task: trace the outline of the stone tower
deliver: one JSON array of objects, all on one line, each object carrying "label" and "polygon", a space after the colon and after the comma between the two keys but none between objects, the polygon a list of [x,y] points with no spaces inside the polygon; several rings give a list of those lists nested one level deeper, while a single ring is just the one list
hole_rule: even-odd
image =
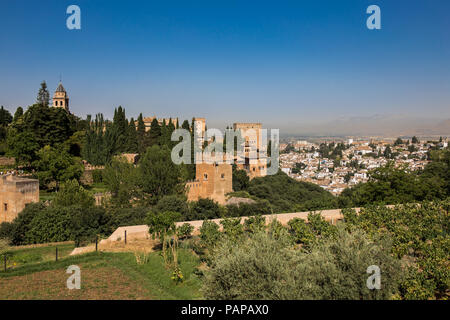
[{"label": "stone tower", "polygon": [[186,186],[188,201],[197,201],[201,198],[209,198],[216,201],[220,204],[225,205],[226,201],[226,194],[232,192],[232,165],[225,163],[219,164],[215,163],[211,164],[201,163],[196,165],[196,179],[192,181],[187,182]]},{"label": "stone tower", "polygon": [[53,107],[64,108],[68,113],[69,111],[69,98],[61,82],[60,82],[54,94],[53,99]]},{"label": "stone tower", "polygon": [[35,179],[28,179],[15,176],[10,174],[0,176],[0,223],[13,221],[17,216],[25,207],[26,204],[34,202],[39,202],[39,181]]}]

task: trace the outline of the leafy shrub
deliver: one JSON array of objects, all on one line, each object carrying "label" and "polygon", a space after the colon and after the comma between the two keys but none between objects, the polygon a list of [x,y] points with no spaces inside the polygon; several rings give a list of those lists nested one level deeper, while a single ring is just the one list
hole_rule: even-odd
[{"label": "leafy shrub", "polygon": [[200,198],[198,201],[190,203],[189,213],[188,216],[188,220],[202,220],[219,218],[223,215],[220,207],[218,203],[208,198]]},{"label": "leafy shrub", "polygon": [[289,232],[293,235],[294,239],[297,243],[302,244],[308,246],[315,240],[316,236],[312,230],[310,225],[306,223],[303,219],[295,218],[288,222],[289,230]]},{"label": "leafy shrub", "polygon": [[10,239],[12,245],[19,245],[28,243],[27,240],[27,234],[31,227],[31,223],[34,217],[39,214],[43,210],[45,210],[45,206],[41,203],[33,203],[27,205],[18,215],[13,221],[12,224]]},{"label": "leafy shrub", "polygon": [[[206,272],[203,290],[207,299],[369,299],[387,299],[392,297],[396,292],[398,281],[401,271],[399,262],[391,256],[388,242],[381,241],[374,242],[368,239],[364,232],[354,229],[349,232],[343,227],[339,227],[335,235],[313,245],[310,252],[294,249],[291,244],[291,238],[285,233],[281,233],[278,238],[266,232],[259,232],[242,241],[237,241],[226,240],[216,248],[212,261],[211,268]],[[369,265],[378,265],[382,271],[381,284],[381,290],[369,290],[365,284],[369,276],[366,272]]]},{"label": "leafy shrub", "polygon": [[331,235],[336,231],[336,227],[328,222],[324,220],[320,213],[316,213],[310,212],[308,215],[308,224],[311,229],[317,236],[326,237],[330,236]]},{"label": "leafy shrub", "polygon": [[266,200],[259,200],[255,203],[244,203],[228,205],[226,206],[227,212],[227,217],[240,217],[247,216],[266,215],[271,213],[271,208],[269,202]]},{"label": "leafy shrub", "polygon": [[61,185],[59,192],[57,192],[52,202],[52,205],[64,207],[71,206],[75,205],[83,207],[90,207],[94,206],[95,202],[94,197],[79,184],[77,180],[69,180]]},{"label": "leafy shrub", "polygon": [[224,236],[225,236],[236,241],[242,237],[244,233],[244,227],[242,223],[241,225],[241,219],[239,218],[224,218],[220,223],[222,224],[223,228],[223,232]]},{"label": "leafy shrub", "polygon": [[186,238],[190,237],[194,229],[194,227],[188,223],[184,223],[183,225],[177,228],[177,233],[180,238]]},{"label": "leafy shrub", "polygon": [[13,224],[9,222],[2,222],[0,225],[0,239],[4,239],[9,240],[11,237],[13,228]]},{"label": "leafy shrub", "polygon": [[200,236],[202,243],[203,244],[207,247],[212,247],[216,245],[221,238],[222,234],[219,230],[219,225],[211,221],[209,221],[205,220],[202,225],[200,229]]},{"label": "leafy shrub", "polygon": [[71,215],[72,211],[66,207],[48,207],[43,210],[40,210],[33,218],[29,224],[29,229],[25,235],[25,243],[38,243],[53,242],[66,241],[71,239]]},{"label": "leafy shrub", "polygon": [[[287,230],[278,220],[274,219],[269,223],[268,228],[268,232],[272,237],[276,239],[285,238],[285,236],[288,236],[288,232]],[[292,238],[288,238],[291,240],[292,242]]]},{"label": "leafy shrub", "polygon": [[260,216],[254,216],[247,218],[244,222],[244,228],[246,232],[255,233],[265,230],[266,227],[265,224],[266,221],[264,217]]},{"label": "leafy shrub", "polygon": [[393,208],[382,206],[372,206],[362,209],[358,214],[353,210],[344,210],[343,212],[346,223],[364,230],[372,237],[376,237],[385,234],[389,235],[393,240],[392,253],[398,258],[408,262],[408,271],[407,276],[400,285],[400,298],[407,299],[442,299],[447,296],[450,285],[450,274],[448,260],[450,253],[450,221],[447,210],[447,201],[430,203],[426,202],[416,205],[398,205]]},{"label": "leafy shrub", "polygon": [[156,212],[162,212],[167,211],[176,212],[180,213],[182,217],[179,219],[186,219],[186,218],[188,214],[188,206],[186,197],[178,195],[168,195],[161,198],[156,205],[153,210]]}]

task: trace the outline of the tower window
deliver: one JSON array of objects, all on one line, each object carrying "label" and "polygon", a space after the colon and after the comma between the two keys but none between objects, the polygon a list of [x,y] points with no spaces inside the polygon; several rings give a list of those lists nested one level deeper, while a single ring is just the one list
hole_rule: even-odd
[{"label": "tower window", "polygon": [[225,179],[225,174],[222,173],[221,176],[222,179]]},{"label": "tower window", "polygon": [[205,172],[204,176],[204,180],[207,180],[208,178],[208,176]]},{"label": "tower window", "polygon": [[8,204],[6,203],[4,203],[4,211],[6,212],[8,209]]}]

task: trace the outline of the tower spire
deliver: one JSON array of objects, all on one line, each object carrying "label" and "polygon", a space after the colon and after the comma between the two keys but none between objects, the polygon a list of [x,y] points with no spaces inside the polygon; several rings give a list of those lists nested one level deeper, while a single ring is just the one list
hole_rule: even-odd
[{"label": "tower spire", "polygon": [[60,81],[54,94],[53,99],[53,106],[55,107],[64,108],[68,113],[69,111],[69,98],[66,91],[63,86],[61,80],[61,74],[60,76]]}]

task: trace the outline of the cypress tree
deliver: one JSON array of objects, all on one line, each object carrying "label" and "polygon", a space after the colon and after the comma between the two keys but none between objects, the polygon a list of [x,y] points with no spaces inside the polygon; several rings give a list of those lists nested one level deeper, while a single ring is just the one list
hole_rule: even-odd
[{"label": "cypress tree", "polygon": [[127,147],[127,152],[132,153],[136,153],[138,150],[138,138],[136,129],[135,122],[133,118],[131,118],[128,127]]},{"label": "cypress tree", "polygon": [[161,134],[161,128],[156,117],[152,120],[151,127],[149,133],[149,145],[151,146],[159,143],[160,142]]},{"label": "cypress tree", "polygon": [[13,122],[17,122],[17,120],[21,117],[22,117],[24,112],[22,107],[19,106],[16,110],[16,111],[13,118]]}]

